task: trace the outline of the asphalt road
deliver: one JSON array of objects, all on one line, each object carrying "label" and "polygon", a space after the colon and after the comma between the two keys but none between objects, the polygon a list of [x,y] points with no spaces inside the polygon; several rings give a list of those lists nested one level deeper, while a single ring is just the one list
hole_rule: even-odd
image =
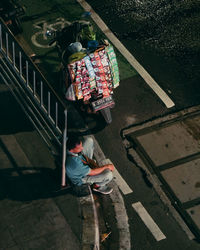
[{"label": "asphalt road", "polygon": [[[116,107],[112,110],[113,120],[112,124],[102,130],[97,132],[95,136],[106,156],[112,160],[121,175],[132,190],[133,192],[123,196],[126,206],[130,225],[132,249],[136,250],[157,249],[174,249],[178,250],[185,249],[199,249],[199,245],[189,239],[174,219],[170,214],[167,207],[163,204],[147,179],[144,172],[137,167],[133,162],[128,159],[125,149],[122,143],[122,139],[120,135],[121,130],[131,124],[136,124],[154,117],[163,115],[168,111],[154,94],[148,89],[143,81],[137,76],[121,82],[120,87],[115,92]],[[132,204],[136,203],[141,202],[160,229],[166,238],[161,240],[157,241],[149,230],[133,209]]]},{"label": "asphalt road", "polygon": [[186,1],[180,5],[178,2],[173,2],[166,0],[159,1],[155,0],[151,1],[143,1],[127,0],[123,1],[111,0],[105,0],[103,3],[96,0],[89,0],[87,1],[100,16],[118,38],[151,75],[156,81],[172,99],[175,103],[177,109],[199,104],[200,92],[199,82],[200,78],[199,71],[199,56],[200,50],[199,43],[200,39],[199,35],[199,20],[200,16],[198,11],[199,5],[194,1]]},{"label": "asphalt road", "polygon": [[[132,193],[124,195],[125,202],[129,218],[132,240],[132,249],[139,249],[199,249],[199,245],[195,242],[189,239],[170,214],[167,207],[162,203],[145,176],[145,173],[138,169],[134,163],[128,160],[125,149],[122,144],[122,140],[120,133],[122,129],[131,125],[137,124],[145,121],[192,105],[199,104],[199,88],[195,81],[190,81],[186,78],[183,70],[174,59],[165,58],[146,46],[142,46],[138,42],[133,40],[128,35],[120,40],[126,47],[132,53],[154,78],[164,90],[168,93],[175,103],[174,109],[166,109],[159,99],[146,85],[138,75],[120,82],[120,87],[115,90],[116,107],[112,110],[113,120],[112,124],[105,128],[95,132],[95,136],[107,157],[111,159],[126,182],[133,191]],[[88,1],[91,5],[98,13],[117,36],[123,33],[123,25],[116,15],[110,15],[111,1],[106,1],[102,4],[97,1]],[[160,229],[166,238],[161,240],[156,240],[133,209],[132,204],[141,202]],[[112,13],[116,12],[112,9]]]},{"label": "asphalt road", "polygon": [[[101,147],[105,155],[112,160],[121,175],[129,186],[134,192],[124,195],[124,199],[126,206],[130,225],[132,249],[137,250],[174,249],[179,250],[195,250],[199,249],[199,245],[189,239],[171,215],[169,214],[168,209],[161,201],[149,182],[147,180],[144,173],[133,164],[127,157],[120,133],[122,129],[127,127],[165,114],[187,106],[191,106],[198,103],[199,93],[197,84],[193,89],[188,83],[182,84],[183,78],[179,78],[181,72],[173,66],[169,68],[170,63],[144,47],[140,54],[139,49],[135,49],[138,44],[127,37],[122,41],[127,48],[138,58],[140,63],[150,72],[161,86],[170,94],[176,105],[173,109],[168,110],[159,99],[139,76],[133,76],[121,81],[120,85],[115,91],[114,96],[116,103],[116,107],[112,110],[113,120],[112,124],[103,128],[99,122],[98,127],[93,132]],[[155,238],[131,206],[137,202],[141,202],[160,229],[165,238],[161,240],[156,240]],[[103,8],[99,8],[98,14],[107,20]],[[57,9],[57,15],[61,11]],[[45,67],[47,68],[47,60]],[[29,33],[32,31],[29,28]]]}]

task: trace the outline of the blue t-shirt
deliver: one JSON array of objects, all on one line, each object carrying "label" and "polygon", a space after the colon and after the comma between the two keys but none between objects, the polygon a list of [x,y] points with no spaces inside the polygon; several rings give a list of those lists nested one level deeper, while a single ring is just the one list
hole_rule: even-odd
[{"label": "blue t-shirt", "polygon": [[83,184],[82,179],[84,177],[88,175],[90,171],[91,170],[89,166],[84,164],[82,161],[83,160],[85,160],[83,156],[81,155],[73,154],[69,152],[68,153],[66,160],[66,173],[69,178],[72,182],[74,184],[79,186]]}]

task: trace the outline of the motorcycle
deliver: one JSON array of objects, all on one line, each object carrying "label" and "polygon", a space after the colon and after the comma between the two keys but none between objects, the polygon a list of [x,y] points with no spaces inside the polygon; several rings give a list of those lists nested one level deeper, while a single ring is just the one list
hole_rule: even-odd
[{"label": "motorcycle", "polygon": [[[67,100],[74,101],[78,101],[82,110],[92,114],[101,113],[101,114],[108,125],[112,122],[111,110],[115,105],[113,97],[113,87],[111,81],[111,72],[109,73],[110,68],[107,59],[108,59],[105,51],[109,44],[106,40],[101,40],[99,43],[96,39],[96,35],[90,22],[88,21],[75,21],[74,23],[60,30],[52,31],[47,31],[47,35],[53,37],[49,44],[50,46],[55,42],[59,56],[61,59],[63,78],[63,91]],[[99,55],[101,55],[102,60],[104,60],[104,70],[102,67]],[[103,71],[103,70],[107,72],[107,76]],[[102,74],[98,73],[101,69]],[[112,50],[112,55],[114,55],[114,51]],[[93,79],[89,84],[89,80]],[[105,85],[102,87],[102,82]],[[100,60],[96,60],[95,57],[97,58]],[[118,82],[115,87],[119,84]]]}]

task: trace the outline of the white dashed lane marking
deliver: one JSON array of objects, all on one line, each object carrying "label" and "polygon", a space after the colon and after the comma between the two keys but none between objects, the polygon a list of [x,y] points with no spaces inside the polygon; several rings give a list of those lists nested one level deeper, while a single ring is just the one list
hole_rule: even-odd
[{"label": "white dashed lane marking", "polygon": [[162,232],[154,221],[148,213],[141,203],[142,202],[135,202],[137,203],[133,203],[132,206],[140,217],[144,223],[150,231],[156,240],[159,241],[165,239],[166,239],[166,237]]},{"label": "white dashed lane marking", "polygon": [[133,192],[133,191],[128,185],[126,182],[119,173],[115,167],[115,171],[114,169],[113,175],[118,186],[124,195],[126,195]]},{"label": "white dashed lane marking", "polygon": [[[132,193],[133,191],[126,182],[120,174],[116,168],[115,168],[113,172],[113,176],[117,185],[120,189],[124,195],[126,195]],[[101,165],[112,164],[114,164],[109,160],[111,159],[103,159],[105,160],[101,161]],[[99,144],[94,145],[96,146],[97,151],[102,152],[102,150],[97,145]],[[101,152],[100,154],[102,154]]]}]

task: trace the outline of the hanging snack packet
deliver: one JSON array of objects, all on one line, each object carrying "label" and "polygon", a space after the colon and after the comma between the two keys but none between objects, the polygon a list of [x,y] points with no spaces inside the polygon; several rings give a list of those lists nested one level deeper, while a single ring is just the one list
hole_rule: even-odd
[{"label": "hanging snack packet", "polygon": [[74,82],[75,81],[76,67],[75,63],[71,63],[73,64],[68,64],[68,69],[70,76],[71,82]]},{"label": "hanging snack packet", "polygon": [[89,76],[92,80],[93,78],[94,80],[95,76],[94,70],[91,63],[90,58],[91,57],[87,56],[85,57],[84,58],[85,64],[89,74]]},{"label": "hanging snack packet", "polygon": [[107,48],[106,46],[106,51],[108,55],[111,71],[111,73],[113,80],[113,86],[115,89],[118,85],[119,87],[119,73],[118,64],[117,62],[115,53],[113,48],[110,44]]},{"label": "hanging snack packet", "polygon": [[90,88],[91,89],[95,89],[96,87],[96,83],[95,79],[93,79],[89,78]]},{"label": "hanging snack packet", "polygon": [[76,77],[74,85],[75,92],[77,99],[79,99],[83,98],[82,90],[81,81],[82,83],[82,78],[80,74],[77,74]]}]

